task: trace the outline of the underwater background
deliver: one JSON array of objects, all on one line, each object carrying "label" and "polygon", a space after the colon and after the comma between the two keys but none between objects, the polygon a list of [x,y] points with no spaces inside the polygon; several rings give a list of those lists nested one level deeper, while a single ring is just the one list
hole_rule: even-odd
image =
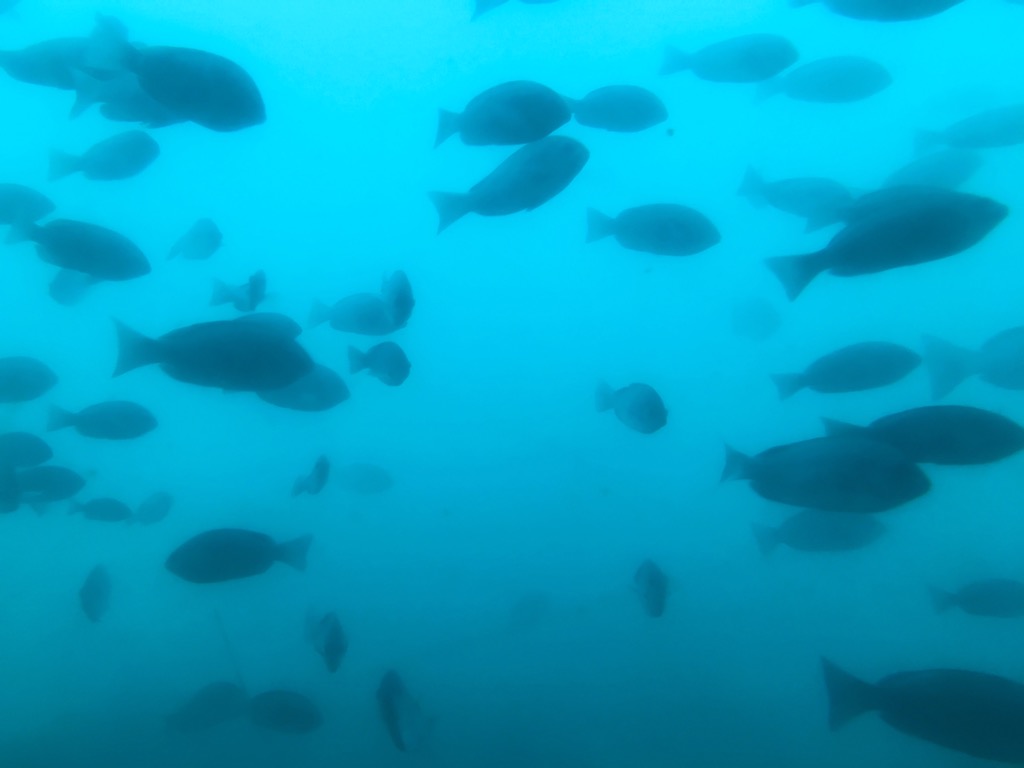
[{"label": "underwater background", "polygon": [[[97,11],[120,19],[134,40],[211,50],[242,65],[266,100],[266,124],[223,134],[185,123],[153,130],[162,152],[146,173],[118,182],[46,178],[51,148],[80,151],[120,129],[94,111],[69,120],[72,95],[0,76],[2,179],[45,192],[63,216],[109,226],[131,238],[152,261],[151,275],[97,286],[76,306],[61,306],[46,294],[54,270],[24,245],[4,245],[0,263],[1,353],[43,359],[60,380],[42,399],[0,406],[0,430],[43,434],[59,461],[88,477],[82,497],[112,496],[134,506],[157,490],[174,494],[174,509],[159,525],[100,524],[55,507],[39,516],[26,507],[0,520],[0,766],[495,766],[973,766],[987,763],[900,735],[872,717],[830,733],[819,656],[832,657],[870,681],[902,668],[966,667],[1024,680],[1020,622],[935,614],[927,589],[993,575],[1024,579],[1021,455],[987,466],[930,468],[931,492],[885,517],[886,535],[867,549],[837,554],[760,553],[750,525],[780,523],[787,509],[720,480],[725,443],[748,453],[821,434],[821,416],[857,423],[932,402],[923,369],[884,389],[835,395],[807,392],[781,402],[770,378],[854,341],[887,340],[918,350],[924,333],[972,348],[1021,319],[1021,148],[995,150],[963,189],[1007,203],[1012,215],[969,254],[844,281],[826,276],[790,303],[763,259],[824,248],[832,232],[804,233],[801,221],[751,204],[736,193],[749,165],[771,179],[822,175],[867,192],[915,156],[914,134],[1022,98],[1024,9],[1004,0],[968,0],[945,13],[910,23],[870,23],[778,0],[563,0],[545,5],[509,2],[474,19],[471,0],[132,2],[24,0],[0,19],[0,49],[17,49],[46,38],[88,34]],[[151,367],[112,379],[117,352],[114,318],[150,336],[238,313],[209,305],[213,280],[239,284],[256,268],[268,274],[267,310],[305,322],[313,303],[378,288],[384,276],[403,269],[416,292],[415,314],[393,337],[410,356],[411,375],[399,388],[349,373],[345,348],[369,341],[322,326],[304,329],[299,341],[317,361],[342,373],[352,397],[324,413],[279,410],[248,394],[188,386]],[[667,106],[668,121],[636,134],[610,133],[570,122],[558,130],[587,146],[591,159],[570,186],[537,210],[500,217],[469,216],[439,235],[430,190],[466,190],[511,153],[508,147],[433,146],[439,108],[458,110],[482,90],[508,80],[536,80],[573,99],[612,83],[651,89]],[[864,102],[837,105],[757,98],[755,87],[658,74],[666,44],[688,51],[753,31],[785,35],[805,60],[856,53],[885,63],[893,85]],[[313,534],[306,571],[277,566],[255,578],[201,587],[172,577],[163,562],[190,535],[215,527],[253,528],[280,540]],[[323,727],[304,735],[258,729],[242,718],[197,734],[168,731],[165,716],[211,680],[300,691],[323,711]],[[612,239],[586,244],[587,208],[609,213],[658,201],[693,206],[716,224],[722,242],[690,258],[627,251]],[[140,401],[158,417],[159,428],[133,442],[89,440],[69,430],[44,434],[50,405],[72,409],[115,399]],[[380,720],[374,692],[386,670],[397,669],[432,722],[428,741],[413,754],[396,750]],[[385,494],[361,495],[329,482],[320,495],[291,497],[292,483],[319,457],[384,466],[395,480]],[[653,385],[669,410],[665,428],[642,435],[594,408],[594,386]],[[339,671],[330,675],[303,633],[309,609],[338,612],[350,643]],[[1024,421],[1021,394],[970,379],[947,399]],[[164,258],[176,239],[199,217],[215,219],[224,245],[205,262]],[[633,585],[634,571],[649,557],[670,577],[665,615],[646,616]],[[736,334],[735,309],[756,298],[773,306],[782,323],[760,342]],[[79,608],[79,587],[97,562],[111,573],[110,610],[94,623]]]}]

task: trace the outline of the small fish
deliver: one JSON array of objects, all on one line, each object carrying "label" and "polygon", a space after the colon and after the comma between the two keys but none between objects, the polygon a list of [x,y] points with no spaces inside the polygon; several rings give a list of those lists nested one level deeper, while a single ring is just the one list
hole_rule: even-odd
[{"label": "small fish", "polygon": [[37,466],[45,463],[51,459],[53,455],[52,449],[44,440],[32,434],[24,432],[11,432],[0,435],[0,466],[15,469],[25,469]]},{"label": "small fish", "polygon": [[776,527],[754,524],[752,530],[759,549],[764,556],[768,556],[780,545],[804,552],[843,552],[861,549],[872,543],[886,531],[885,526],[872,516],[810,510],[804,510],[789,517],[780,525]]},{"label": "small fish", "polygon": [[696,77],[706,81],[728,83],[752,83],[770,80],[795,63],[799,56],[798,51],[789,40],[778,35],[758,33],[734,37],[708,46],[692,54],[685,53],[674,47],[667,47],[661,71],[662,76],[682,71],[692,71]]},{"label": "small fish", "polygon": [[433,719],[429,717],[409,692],[401,677],[394,670],[389,670],[382,678],[377,690],[378,712],[392,742],[400,752],[415,752],[423,746],[433,727]]},{"label": "small fish", "polygon": [[97,565],[88,574],[79,591],[79,599],[83,611],[91,622],[95,623],[99,622],[108,610],[111,591],[111,580],[107,569],[101,565]]},{"label": "small fish", "polygon": [[87,519],[102,522],[125,522],[131,520],[133,516],[132,510],[124,503],[112,498],[97,498],[84,503],[73,502],[70,509],[71,513],[79,513]]},{"label": "small fish", "polygon": [[936,612],[940,613],[955,607],[970,615],[1000,618],[1015,618],[1024,616],[1024,583],[1010,579],[988,579],[967,584],[953,593],[931,587],[931,596]]},{"label": "small fish", "polygon": [[368,370],[370,374],[388,386],[399,386],[406,380],[411,369],[411,365],[402,348],[393,342],[384,342],[373,346],[364,353],[351,345],[348,349],[348,354],[351,374],[357,373],[364,370]]},{"label": "small fish", "polygon": [[659,394],[647,384],[635,383],[617,390],[612,389],[606,382],[600,382],[596,391],[596,411],[601,412],[613,410],[617,418],[627,427],[643,434],[651,434],[663,428],[667,422],[667,410]]},{"label": "small fish", "polygon": [[333,673],[337,671],[348,647],[348,640],[336,613],[330,612],[322,615],[310,613],[307,617],[306,635],[309,641],[317,653],[322,657],[329,672]]},{"label": "small fish", "polygon": [[594,209],[588,209],[588,228],[586,242],[592,243],[613,235],[624,248],[658,255],[673,256],[685,256],[697,254],[718,244],[721,238],[719,231],[707,217],[692,208],[674,204],[655,204],[626,209],[613,219]]},{"label": "small fish", "polygon": [[222,246],[223,236],[215,222],[208,218],[201,218],[194,223],[192,227],[175,242],[168,254],[168,259],[179,257],[190,260],[204,260],[209,258]]},{"label": "small fish", "polygon": [[267,390],[256,392],[260,399],[277,407],[306,412],[319,412],[329,410],[349,399],[350,391],[341,377],[332,370],[317,363],[310,372],[286,387],[272,390]]},{"label": "small fish", "polygon": [[265,272],[261,270],[252,274],[246,282],[240,285],[229,285],[219,280],[214,281],[213,289],[210,304],[214,306],[230,303],[240,312],[254,312],[265,298],[267,285]]},{"label": "small fish", "polygon": [[153,430],[159,425],[154,415],[145,407],[129,401],[110,401],[90,406],[78,412],[72,412],[53,405],[50,409],[47,430],[54,431],[72,427],[81,435],[98,439],[117,440],[127,440],[139,438]]},{"label": "small fish", "polygon": [[753,168],[748,167],[738,193],[757,207],[768,205],[780,211],[792,214],[806,220],[805,231],[810,232],[840,222],[843,218],[843,211],[853,203],[854,197],[844,185],[830,179],[814,177],[794,178],[768,182]]},{"label": "small fish", "polygon": [[497,85],[480,93],[469,102],[462,114],[440,109],[435,146],[439,146],[452,136],[458,134],[464,144],[474,146],[527,144],[547,136],[567,122],[572,115],[566,100],[549,87],[530,81],[512,81]]},{"label": "small fish", "polygon": [[49,296],[60,305],[68,307],[75,306],[81,302],[94,286],[101,284],[102,280],[88,274],[69,269],[60,269],[49,284],[48,289]]},{"label": "small fish", "polygon": [[51,151],[49,180],[54,181],[75,173],[81,173],[86,178],[92,180],[121,180],[136,176],[156,160],[160,152],[160,147],[148,133],[140,130],[132,130],[113,136],[94,145],[81,155],[74,155],[56,150]]},{"label": "small fish", "polygon": [[763,82],[759,87],[758,97],[764,98],[780,93],[798,101],[833,104],[858,102],[872,97],[890,86],[893,80],[887,69],[876,61],[858,56],[837,56],[817,60],[791,70],[774,79]]},{"label": "small fish", "polygon": [[145,499],[139,506],[132,518],[133,521],[147,526],[158,523],[166,518],[174,504],[174,499],[172,495],[166,492],[156,492]]},{"label": "small fish", "polygon": [[819,358],[810,364],[803,373],[773,375],[772,379],[778,390],[780,399],[786,399],[806,388],[822,393],[844,393],[868,390],[888,386],[902,380],[921,364],[921,356],[903,346],[887,342],[862,342],[844,347]]},{"label": "small fish", "polygon": [[35,507],[40,511],[49,503],[67,500],[76,495],[86,484],[85,478],[68,468],[46,464],[21,471],[17,476],[17,482],[21,492],[21,500]]},{"label": "small fish", "polygon": [[301,477],[296,480],[293,486],[292,495],[297,496],[304,493],[312,495],[316,495],[320,493],[326,484],[330,474],[330,462],[327,456],[321,455],[316,461],[310,474]]},{"label": "small fish", "polygon": [[663,101],[651,91],[637,86],[620,85],[602,87],[592,91],[579,100],[569,100],[569,105],[577,122],[582,125],[614,132],[641,132],[668,120],[668,111]]}]

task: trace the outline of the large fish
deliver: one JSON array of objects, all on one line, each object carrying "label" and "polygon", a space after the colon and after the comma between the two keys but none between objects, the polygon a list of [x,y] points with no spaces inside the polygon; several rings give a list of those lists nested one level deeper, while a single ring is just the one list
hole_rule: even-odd
[{"label": "large fish", "polygon": [[440,110],[435,148],[457,133],[465,144],[477,146],[526,144],[544,138],[567,122],[572,114],[565,99],[549,87],[532,81],[510,81],[487,89],[471,99],[462,113]]},{"label": "large fish", "polygon": [[213,583],[245,578],[263,573],[276,562],[282,562],[300,571],[305,571],[307,553],[313,536],[305,536],[279,544],[265,534],[242,529],[213,529],[199,534],[187,540],[172,552],[165,564],[168,570],[183,579],[195,583]]},{"label": "large fish", "polygon": [[689,55],[672,46],[667,49],[661,71],[663,75],[684,71],[692,71],[696,77],[706,81],[732,83],[753,83],[771,79],[795,63],[799,56],[797,49],[788,39],[774,34],[756,33],[727,39],[707,46]]},{"label": "large fish", "polygon": [[12,226],[7,239],[8,243],[35,242],[40,260],[61,268],[81,272],[102,280],[119,281],[130,280],[149,274],[151,267],[143,252],[133,242],[123,235],[110,229],[90,223],[65,219],[54,219],[41,226],[28,222]]},{"label": "large fish", "polygon": [[982,381],[997,387],[1013,390],[1024,390],[1024,326],[1017,326],[998,333],[988,339],[976,350],[966,349],[932,336],[924,336],[924,361],[929,375],[933,398],[938,399],[948,394],[966,379],[977,375]]},{"label": "large fish", "polygon": [[920,365],[921,357],[914,352],[900,345],[887,342],[863,342],[843,347],[819,358],[810,364],[801,374],[773,374],[772,378],[778,390],[780,399],[785,399],[806,388],[822,393],[841,393],[861,391],[888,386],[902,379]]}]

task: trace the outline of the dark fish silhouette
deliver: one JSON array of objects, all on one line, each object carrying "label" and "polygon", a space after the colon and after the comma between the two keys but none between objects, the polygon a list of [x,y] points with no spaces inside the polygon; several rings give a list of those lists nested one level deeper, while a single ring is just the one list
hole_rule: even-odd
[{"label": "dark fish silhouette", "polygon": [[214,583],[255,576],[266,571],[276,562],[282,562],[300,571],[305,571],[307,552],[313,537],[306,536],[279,544],[266,534],[240,529],[214,529],[194,536],[175,549],[166,561],[166,569],[183,579],[195,583]]},{"label": "dark fish silhouette", "polygon": [[94,623],[99,622],[108,610],[111,591],[111,580],[107,569],[101,565],[97,565],[89,573],[79,591],[79,597],[81,606],[88,619]]}]

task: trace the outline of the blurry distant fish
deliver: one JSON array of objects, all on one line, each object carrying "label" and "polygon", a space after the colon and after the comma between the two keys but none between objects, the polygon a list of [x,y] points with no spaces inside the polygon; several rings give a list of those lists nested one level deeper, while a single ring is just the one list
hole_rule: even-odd
[{"label": "blurry distant fish", "polygon": [[0,224],[9,225],[33,222],[50,214],[55,210],[55,205],[49,198],[29,187],[23,185],[10,183],[0,183]]},{"label": "blurry distant fish", "polygon": [[160,146],[146,132],[139,130],[132,130],[115,135],[92,146],[84,154],[77,156],[56,150],[51,152],[49,179],[52,181],[80,171],[86,178],[94,180],[116,180],[129,178],[140,173],[156,159],[160,152]]},{"label": "blurry distant fish", "polygon": [[798,7],[820,2],[834,13],[854,19],[889,22],[916,20],[939,14],[959,4],[963,0],[790,0],[790,6]]},{"label": "blurry distant fish", "polygon": [[388,386],[400,386],[407,378],[411,369],[411,365],[405,353],[399,345],[393,342],[384,342],[373,346],[364,353],[351,345],[348,349],[348,355],[350,367],[350,372],[354,374],[364,370],[368,371],[372,376]]},{"label": "blurry distant fish", "polygon": [[737,193],[756,206],[768,205],[781,211],[806,219],[806,231],[812,231],[841,221],[841,212],[853,202],[853,194],[843,185],[830,179],[813,177],[797,178],[766,182],[755,169],[749,167]]},{"label": "blurry distant fish", "polygon": [[390,302],[382,296],[368,293],[358,293],[344,297],[331,306],[315,301],[310,313],[308,326],[312,328],[328,321],[335,330],[363,335],[378,336],[386,335],[396,330],[395,315]]},{"label": "blurry distant fish", "polygon": [[400,752],[414,752],[423,745],[433,726],[432,720],[410,694],[400,676],[394,670],[389,670],[382,678],[377,690],[378,712],[392,742]]},{"label": "blurry distant fish", "polygon": [[913,462],[949,465],[971,465],[991,463],[1007,458],[1024,449],[1024,428],[1003,415],[976,407],[937,405],[909,409],[876,419],[868,427],[860,427],[829,419],[824,420],[827,434],[838,436],[848,435],[863,436],[891,445]]},{"label": "blurry distant fish", "polygon": [[471,212],[484,216],[501,216],[523,211],[531,211],[553,198],[567,187],[583,168],[589,157],[588,149],[575,139],[557,135],[549,136],[521,147],[508,157],[490,173],[464,194],[433,192],[431,198],[439,214],[438,233]]},{"label": "blurry distant fish", "polygon": [[100,439],[117,440],[134,439],[143,436],[158,426],[157,420],[149,410],[138,404],[127,401],[109,401],[90,406],[78,412],[71,412],[55,406],[51,406],[47,430],[52,431],[72,427],[81,435]]},{"label": "blurry distant fish", "polygon": [[214,583],[255,576],[266,571],[276,562],[283,562],[300,571],[305,571],[307,553],[313,536],[305,536],[279,544],[265,534],[241,529],[214,529],[193,536],[173,551],[166,561],[166,569],[183,579],[195,583]]},{"label": "blurry distant fish", "polygon": [[612,389],[606,382],[599,382],[595,397],[597,412],[613,410],[617,418],[627,427],[643,434],[651,434],[661,429],[667,422],[667,410],[661,398],[655,390],[647,384],[635,383],[617,390]]},{"label": "blurry distant fish", "polygon": [[332,370],[318,364],[308,373],[286,387],[273,390],[260,391],[256,394],[264,401],[279,407],[298,411],[317,412],[328,410],[349,399],[350,391],[340,376]]},{"label": "blurry distant fish", "polygon": [[88,619],[93,622],[99,622],[108,609],[111,590],[111,580],[107,569],[101,565],[97,565],[90,571],[80,589],[79,596],[81,606]]},{"label": "blurry distant fish", "polygon": [[337,614],[332,612],[321,615],[311,613],[307,616],[306,635],[316,652],[322,657],[329,672],[333,673],[337,671],[348,647],[348,641]]},{"label": "blurry distant fish", "polygon": [[330,474],[330,462],[327,456],[321,455],[317,459],[311,472],[297,479],[293,486],[292,495],[297,496],[304,493],[315,495],[319,494],[326,484]]},{"label": "blurry distant fish", "polygon": [[24,432],[11,432],[0,435],[0,466],[18,469],[24,469],[40,465],[50,460],[54,454],[48,444],[37,436]]},{"label": "blurry distant fish", "polygon": [[825,511],[869,513],[883,512],[905,504],[927,493],[932,485],[919,467],[896,448],[866,436],[830,436],[777,446],[750,457],[728,448],[722,480],[745,479],[751,481],[751,489],[763,498],[785,504]]},{"label": "blurry distant fish", "polygon": [[688,70],[701,79],[714,82],[741,83],[753,83],[771,79],[795,63],[800,56],[793,44],[787,39],[778,35],[758,33],[734,37],[708,46],[692,54],[687,54],[674,47],[668,46],[660,73],[666,75]]},{"label": "blurry distant fish", "polygon": [[936,145],[943,145],[958,149],[986,149],[1006,147],[1024,143],[1024,103],[1009,106],[994,108],[979,113],[955,123],[940,131],[920,131],[917,137],[918,149],[927,149]]},{"label": "blurry distant fish", "polygon": [[204,260],[210,258],[220,247],[222,243],[222,234],[215,222],[207,218],[201,218],[195,222],[191,228],[175,242],[168,254],[168,259],[172,259],[177,256],[190,260]]},{"label": "blurry distant fish", "polygon": [[568,104],[577,122],[581,125],[617,132],[640,132],[668,120],[668,111],[661,99],[649,90],[637,86],[623,85],[614,85],[600,88],[590,92],[579,100],[569,100]]},{"label": "blurry distant fish", "polygon": [[883,187],[910,186],[929,186],[955,190],[970,180],[983,163],[983,156],[972,150],[951,148],[927,154],[912,161],[891,174],[884,182]]},{"label": "blurry distant fish", "polygon": [[800,374],[773,375],[772,379],[778,389],[780,399],[785,399],[806,388],[822,393],[840,393],[860,391],[887,386],[901,380],[920,365],[921,357],[914,352],[900,345],[887,342],[863,342],[846,346],[815,360]]},{"label": "blurry distant fish", "polygon": [[799,101],[823,103],[849,103],[864,100],[886,89],[893,82],[889,73],[881,64],[867,58],[856,56],[838,56],[817,60],[793,69],[778,77],[764,82],[759,87],[759,97],[766,97],[780,93]]},{"label": "blurry distant fish", "polygon": [[30,468],[18,473],[17,480],[22,502],[30,504],[40,511],[49,503],[67,500],[74,496],[85,486],[86,480],[79,474],[67,468],[53,465],[43,465]]},{"label": "blurry distant fish", "polygon": [[591,243],[612,235],[625,248],[658,255],[685,256],[701,252],[719,243],[721,238],[719,231],[709,219],[699,212],[686,206],[671,204],[654,204],[625,209],[614,219],[594,209],[588,209],[587,243]]},{"label": "blurry distant fish", "polygon": [[461,114],[440,109],[435,148],[457,132],[464,144],[477,146],[526,144],[545,137],[566,123],[571,118],[571,112],[565,100],[557,93],[548,87],[532,81],[511,81],[487,89],[472,99]]},{"label": "blurry distant fish", "polygon": [[67,37],[43,41],[19,50],[7,51],[0,51],[0,67],[12,78],[29,84],[71,91],[74,87],[73,71],[82,65],[84,56],[89,45],[89,37]]},{"label": "blurry distant fish", "polygon": [[1014,618],[1024,616],[1024,582],[1008,579],[988,579],[967,584],[954,592],[949,592],[935,588],[930,590],[934,607],[937,612],[943,612],[951,608],[956,607],[971,615],[1002,618]]},{"label": "blurry distant fish", "polygon": [[156,492],[148,497],[141,503],[133,516],[132,520],[143,525],[152,525],[160,522],[167,517],[174,503],[174,499],[172,495],[166,492]]},{"label": "blurry distant fish", "polygon": [[362,463],[355,463],[338,467],[334,472],[337,485],[352,493],[366,495],[383,493],[391,488],[394,482],[390,472],[383,468],[374,465]]},{"label": "blurry distant fish", "polygon": [[640,565],[634,575],[633,584],[645,612],[649,617],[658,618],[664,614],[669,590],[669,579],[659,566],[651,560],[647,559]]},{"label": "blurry distant fish", "polygon": [[758,547],[764,556],[770,555],[778,546],[783,545],[795,550],[806,552],[837,552],[857,550],[869,545],[885,532],[885,526],[872,516],[810,510],[804,510],[787,518],[781,525],[774,527],[754,524],[752,528]]},{"label": "blurry distant fish", "polygon": [[118,358],[114,377],[146,365],[159,364],[166,374],[179,381],[231,391],[248,391],[259,392],[287,387],[312,371],[314,364],[306,351],[296,342],[291,321],[282,316],[253,314],[229,321],[215,321],[186,326],[154,339],[142,335],[118,322]]},{"label": "blurry distant fish", "polygon": [[753,296],[739,301],[733,305],[730,317],[730,326],[734,335],[755,342],[765,341],[773,335],[781,325],[782,319],[777,309],[767,300],[757,296]]},{"label": "blurry distant fish", "polygon": [[997,333],[982,344],[978,350],[965,349],[933,336],[924,336],[924,358],[931,382],[932,395],[936,399],[944,397],[966,379],[976,375],[983,381],[997,387],[1013,390],[1024,390],[1024,326],[1018,326]]},{"label": "blurry distant fish", "polygon": [[984,239],[1009,214],[1006,206],[990,198],[931,188],[928,195],[917,195],[852,222],[834,236],[824,249],[808,255],[768,259],[766,263],[783,285],[790,300],[795,299],[816,276],[827,271],[838,276],[854,276],[874,273],[948,257],[968,249]]},{"label": "blurry distant fish", "polygon": [[323,717],[317,705],[307,697],[290,691],[280,690],[273,690],[255,695],[249,700],[248,715],[251,722],[257,727],[284,733],[301,734],[312,732],[322,725]]},{"label": "blurry distant fish", "polygon": [[70,512],[79,513],[87,519],[102,522],[126,522],[132,519],[132,510],[125,504],[118,500],[110,498],[97,498],[84,503],[72,502]]},{"label": "blurry distant fish", "polygon": [[409,279],[404,271],[398,270],[383,281],[381,292],[381,297],[390,308],[395,329],[405,327],[415,306],[415,300]]},{"label": "blurry distant fish", "polygon": [[12,403],[25,402],[37,399],[49,391],[58,381],[56,374],[45,364],[35,358],[23,356],[0,357],[0,403]]},{"label": "blurry distant fish", "polygon": [[251,275],[245,283],[237,286],[228,284],[215,279],[210,304],[215,306],[227,303],[231,303],[239,312],[251,312],[256,310],[266,296],[266,276],[264,271],[260,270]]},{"label": "blurry distant fish", "polygon": [[248,709],[248,696],[237,684],[229,682],[215,682],[202,687],[176,710],[166,718],[167,727],[175,731],[188,732],[205,730],[242,716]]},{"label": "blurry distant fish", "polygon": [[[475,10],[472,19],[475,20],[480,16],[488,11],[504,4],[510,0],[475,0]],[[545,4],[554,2],[557,0],[519,0],[525,4]]]},{"label": "blurry distant fish", "polygon": [[147,275],[151,270],[149,262],[137,245],[123,235],[104,227],[89,223],[65,219],[54,219],[41,226],[30,223],[24,223],[12,226],[6,242],[13,243],[28,241],[36,243],[38,255],[43,261],[61,268],[79,271],[99,279],[115,281],[130,280]]},{"label": "blurry distant fish", "polygon": [[89,274],[69,269],[60,269],[48,285],[48,293],[52,299],[63,306],[75,306],[84,298],[93,287],[104,281]]},{"label": "blurry distant fish", "polygon": [[1024,730],[1019,727],[1024,718],[1024,685],[996,675],[956,669],[932,669],[902,672],[885,677],[873,685],[856,678],[822,658],[823,671],[829,708],[828,721],[831,730],[837,730],[849,721],[865,713],[876,711],[889,726],[906,734],[958,752],[986,760],[1012,764],[1024,764]]}]

